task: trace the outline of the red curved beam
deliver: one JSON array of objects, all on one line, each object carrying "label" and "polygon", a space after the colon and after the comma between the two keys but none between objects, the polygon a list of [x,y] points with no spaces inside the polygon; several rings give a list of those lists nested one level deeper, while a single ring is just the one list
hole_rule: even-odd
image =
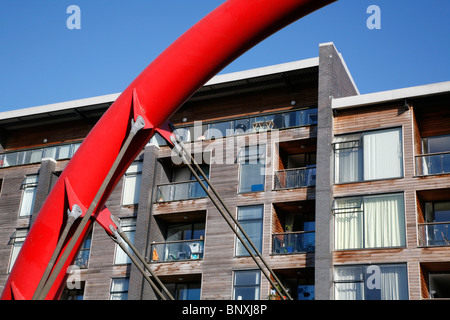
[{"label": "red curved beam", "polygon": [[[80,147],[63,172],[46,200],[30,230],[5,286],[1,299],[31,299],[52,255],[65,222],[67,209],[75,202],[85,208],[89,207],[112,165],[130,129],[130,120],[140,115],[144,117],[147,127],[137,133],[93,213],[98,213],[127,168],[154,134],[156,129],[162,128],[164,124],[188,98],[224,67],[244,52],[270,35],[294,21],[336,0],[228,0],[196,24],[170,46],[145,69],[123,92],[105,113],[83,142]],[[45,298],[50,299],[58,299],[65,283],[67,267],[72,264],[83,240],[94,220],[90,220],[57,278]]]}]

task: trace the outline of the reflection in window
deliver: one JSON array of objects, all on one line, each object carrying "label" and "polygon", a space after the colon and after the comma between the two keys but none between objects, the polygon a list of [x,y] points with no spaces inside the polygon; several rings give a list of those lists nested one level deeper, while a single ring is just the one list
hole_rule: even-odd
[{"label": "reflection in window", "polygon": [[[239,223],[259,252],[261,252],[262,246],[263,220],[263,205],[255,205],[253,206],[238,207],[237,218]],[[236,238],[236,256],[248,256],[249,254],[247,250],[238,238]],[[250,248],[252,248],[245,238],[243,239]]]},{"label": "reflection in window", "polygon": [[260,294],[260,271],[256,270],[252,270],[248,271],[234,271],[233,292],[233,300],[259,300]]},{"label": "reflection in window", "polygon": [[110,292],[110,300],[127,300],[128,298],[129,282],[129,278],[117,278],[112,280]]},{"label": "reflection in window", "polygon": [[239,193],[246,193],[251,192],[264,191],[265,173],[265,146],[248,146],[250,147],[245,147],[240,150],[237,161],[240,165],[239,188]]}]

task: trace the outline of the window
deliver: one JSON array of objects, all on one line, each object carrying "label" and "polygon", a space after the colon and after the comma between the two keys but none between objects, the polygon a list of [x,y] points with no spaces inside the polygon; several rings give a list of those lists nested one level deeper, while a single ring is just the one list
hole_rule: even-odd
[{"label": "window", "polygon": [[80,284],[80,288],[76,288],[70,289],[66,286],[61,295],[60,301],[61,300],[83,300],[84,294],[85,283],[83,280]]},{"label": "window", "polygon": [[260,271],[254,270],[248,271],[234,271],[233,296],[233,300],[259,300],[260,294]]},{"label": "window", "polygon": [[264,191],[265,173],[265,146],[251,146],[249,147],[245,147],[240,150],[237,161],[240,165],[239,188],[239,193],[246,193],[251,192]]},{"label": "window", "polygon": [[335,183],[342,183],[403,177],[402,144],[402,132],[401,128],[390,129],[349,135],[336,136],[334,141],[335,157]]},{"label": "window", "polygon": [[75,263],[79,268],[84,269],[88,267],[89,258],[91,245],[92,237],[92,231],[90,231],[88,235],[84,241],[82,245],[75,261]]},{"label": "window", "polygon": [[128,299],[129,279],[130,278],[117,278],[112,280],[110,292],[110,300],[126,300]]},{"label": "window", "polygon": [[16,229],[16,231],[11,235],[9,243],[10,244],[12,245],[11,260],[10,258],[9,272],[11,271],[24,242],[27,234],[28,233],[28,229]]},{"label": "window", "polygon": [[141,182],[142,166],[142,161],[134,161],[127,170],[125,174],[124,181],[122,199],[122,205],[128,205],[137,204],[139,201],[139,194]]},{"label": "window", "polygon": [[175,300],[200,300],[201,286],[200,282],[178,282],[176,283],[166,283],[165,285]]},{"label": "window", "polygon": [[[262,248],[263,219],[263,205],[256,205],[252,206],[238,207],[237,214],[237,219],[239,223],[245,232],[258,250],[260,253]],[[236,239],[236,256],[248,256],[249,254],[245,247],[237,237]],[[249,246],[251,248],[247,241],[244,237],[244,239]]]},{"label": "window", "polygon": [[[124,233],[130,241],[132,243],[134,243],[135,232],[136,228],[136,219],[134,218],[123,218],[121,219],[120,220],[120,224]],[[125,252],[117,245],[116,244],[115,263],[116,265],[121,264],[127,264],[131,263],[131,260]],[[128,247],[126,243],[124,241],[124,246]]]},{"label": "window", "polygon": [[[373,266],[365,265],[343,266],[335,267],[334,278],[335,300],[370,300],[374,299],[383,300],[408,300],[407,271],[406,265],[402,264],[394,264],[392,265],[385,265]],[[379,276],[379,278],[374,278]]]},{"label": "window", "polygon": [[21,188],[23,190],[22,197],[19,214],[20,217],[26,217],[32,215],[34,204],[36,189],[38,181],[38,175],[29,175],[25,177],[22,183]]},{"label": "window", "polygon": [[383,195],[335,199],[333,207],[333,212],[335,216],[335,246],[336,250],[349,249],[393,247],[405,246],[405,228],[404,205],[403,194],[387,194]]}]

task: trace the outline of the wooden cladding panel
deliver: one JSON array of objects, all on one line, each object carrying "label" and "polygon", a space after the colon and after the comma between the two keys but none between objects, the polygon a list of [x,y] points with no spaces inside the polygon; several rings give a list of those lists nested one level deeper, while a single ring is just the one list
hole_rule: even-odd
[{"label": "wooden cladding panel", "polygon": [[[315,106],[317,105],[317,84],[307,84],[302,88],[297,91],[288,92],[284,89],[269,90],[250,95],[236,95],[228,97],[223,97],[215,99],[209,99],[204,101],[188,102],[178,110],[171,120],[174,125],[189,124],[195,121],[211,121],[240,116],[244,116],[257,115],[261,113],[281,111],[296,108]],[[290,104],[292,100],[296,101],[295,107]],[[183,122],[183,118],[187,118],[187,122]]]},{"label": "wooden cladding panel", "polygon": [[409,122],[410,118],[410,113],[403,105],[395,104],[389,104],[375,107],[367,107],[345,110],[338,110],[334,120],[334,133],[335,135],[353,132],[357,132],[392,127]]},{"label": "wooden cladding panel", "polygon": [[[5,151],[9,151],[22,148],[45,147],[51,144],[60,144],[62,143],[80,140],[85,138],[92,128],[93,126],[83,121],[73,121],[69,123],[57,123],[50,125],[40,126],[15,130],[7,133],[5,148]],[[45,138],[48,142],[43,142]]]}]

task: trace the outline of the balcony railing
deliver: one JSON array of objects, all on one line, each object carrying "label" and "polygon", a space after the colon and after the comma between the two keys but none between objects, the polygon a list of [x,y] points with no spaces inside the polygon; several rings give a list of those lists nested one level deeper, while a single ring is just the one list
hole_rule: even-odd
[{"label": "balcony railing", "polygon": [[439,223],[427,223],[419,224],[419,230],[418,228],[419,238],[419,244],[421,247],[442,246],[450,246],[450,222],[441,222]]},{"label": "balcony railing", "polygon": [[318,108],[311,108],[306,109],[264,114],[256,116],[229,119],[224,121],[199,124],[197,129],[194,125],[180,127],[176,128],[175,133],[185,142],[195,141],[199,139],[207,139],[227,137],[247,133],[252,133],[276,129],[283,129],[317,124]]},{"label": "balcony railing", "polygon": [[57,160],[70,159],[75,153],[81,143],[77,142],[78,143],[67,144],[35,149],[29,149],[20,151],[8,152],[0,155],[0,168],[4,167],[8,167],[21,165],[32,164],[41,162],[43,158],[51,158]]},{"label": "balcony railing", "polygon": [[310,167],[290,169],[282,170],[275,173],[275,190],[285,189],[289,189],[298,188],[304,187],[315,186],[316,182],[316,166],[310,166]]},{"label": "balcony railing", "polygon": [[296,253],[315,252],[315,231],[301,231],[299,232],[277,233],[272,235],[273,244],[272,247],[272,254],[287,254]]},{"label": "balcony railing", "polygon": [[200,239],[200,240],[169,241],[168,242],[152,243],[151,248],[151,262],[167,262],[185,260],[195,260],[203,258],[203,253],[204,241]]},{"label": "balcony railing", "polygon": [[441,174],[450,173],[450,152],[442,152],[438,153],[426,154],[416,156],[416,175],[421,176]]},{"label": "balcony railing", "polygon": [[202,198],[207,196],[206,192],[197,181],[189,181],[187,182],[177,182],[168,184],[158,185],[157,188],[157,202],[166,202]]}]

